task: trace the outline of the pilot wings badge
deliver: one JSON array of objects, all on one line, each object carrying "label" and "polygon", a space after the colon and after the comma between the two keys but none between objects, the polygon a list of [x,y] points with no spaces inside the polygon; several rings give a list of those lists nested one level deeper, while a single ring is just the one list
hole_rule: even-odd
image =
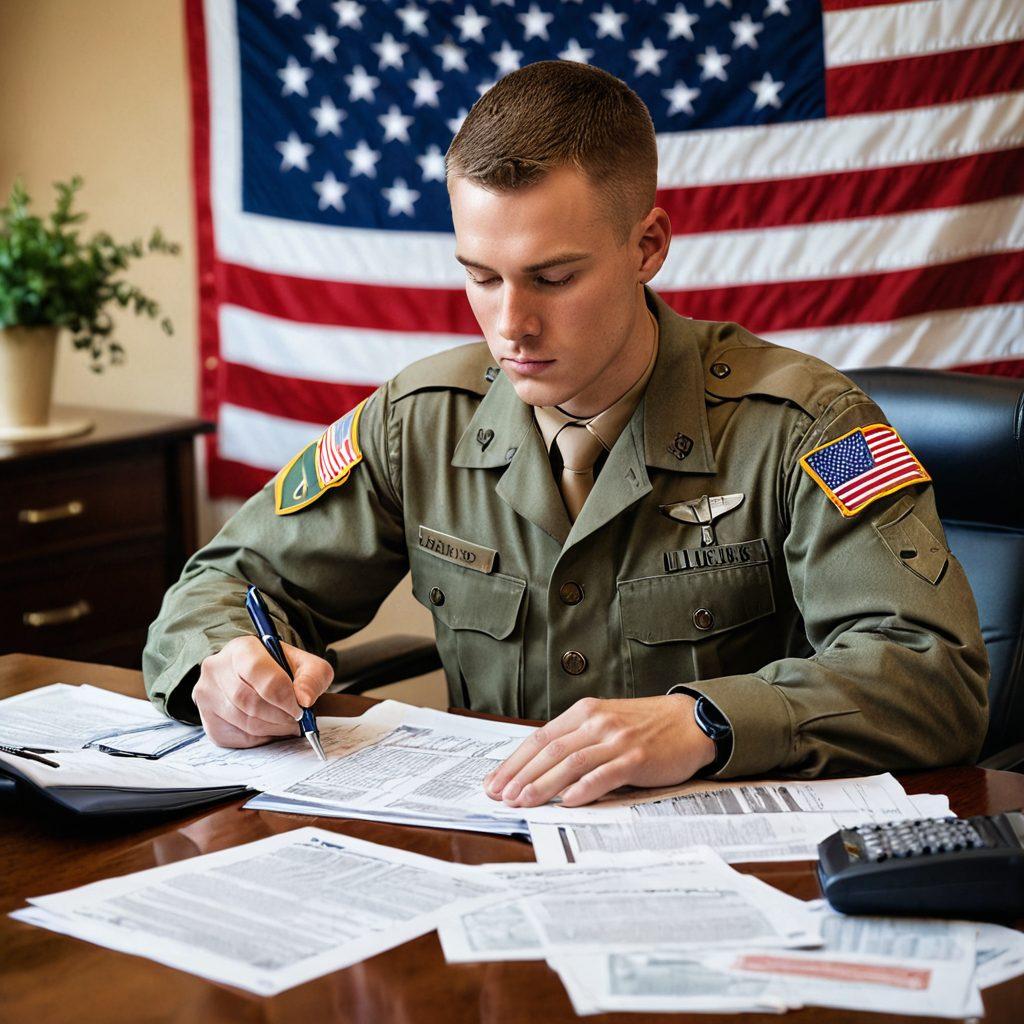
[{"label": "pilot wings badge", "polygon": [[668,517],[675,520],[701,526],[702,546],[711,546],[717,544],[714,523],[717,519],[741,505],[746,495],[741,493],[721,496],[702,495],[699,499],[660,505],[659,510]]}]

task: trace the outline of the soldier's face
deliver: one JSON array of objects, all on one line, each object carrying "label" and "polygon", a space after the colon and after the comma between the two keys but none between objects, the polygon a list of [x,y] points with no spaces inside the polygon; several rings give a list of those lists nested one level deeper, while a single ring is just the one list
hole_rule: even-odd
[{"label": "soldier's face", "polygon": [[650,248],[639,244],[645,224],[639,223],[624,243],[596,189],[577,171],[560,167],[533,186],[510,193],[494,193],[459,177],[452,182],[451,197],[458,258],[466,268],[468,298],[491,352],[524,402],[533,405],[560,405],[574,415],[591,415],[604,409],[624,393],[644,369],[651,344],[651,332],[641,287],[659,269],[664,256],[650,260]]}]

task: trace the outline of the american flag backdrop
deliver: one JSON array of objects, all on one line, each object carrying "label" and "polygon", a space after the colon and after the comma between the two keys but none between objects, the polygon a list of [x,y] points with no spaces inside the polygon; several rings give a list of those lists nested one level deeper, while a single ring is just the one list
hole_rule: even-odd
[{"label": "american flag backdrop", "polygon": [[502,74],[539,59],[585,60],[626,80],[649,105],[660,140],[659,203],[670,212],[675,233],[669,260],[652,285],[677,311],[698,318],[736,320],[763,336],[848,368],[869,365],[960,366],[1024,376],[1024,3],[1018,0],[679,0],[652,3],[633,0],[453,0],[187,0],[200,274],[201,407],[219,426],[207,452],[210,496],[247,496],[376,385],[418,358],[479,337],[455,259],[442,156],[470,105]]}]

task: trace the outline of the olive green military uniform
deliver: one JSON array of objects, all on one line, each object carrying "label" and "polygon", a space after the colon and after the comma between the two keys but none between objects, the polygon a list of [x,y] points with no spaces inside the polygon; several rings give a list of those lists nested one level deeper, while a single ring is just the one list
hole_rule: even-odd
[{"label": "olive green military uniform", "polygon": [[[143,662],[150,699],[181,718],[196,716],[189,692],[202,660],[251,628],[243,603],[247,581],[265,592],[285,641],[315,652],[363,627],[409,568],[415,597],[432,613],[452,704],[499,714],[549,719],[583,697],[626,698],[666,694],[675,684],[709,696],[734,726],[734,750],[720,777],[779,772],[800,776],[941,765],[975,758],[985,732],[987,661],[973,599],[960,565],[948,552],[928,483],[903,488],[846,517],[799,461],[803,455],[860,427],[885,422],[880,410],[844,376],[815,359],[762,341],[735,325],[687,320],[647,292],[661,329],[658,358],[643,399],[608,455],[579,518],[570,524],[532,409],[522,403],[481,342],[413,364],[373,394],[358,416],[357,446],[362,458],[337,485],[321,491],[309,483],[314,445],[279,476],[280,515],[273,482],[248,501],[211,543],[191,559],[150,631]],[[740,503],[714,520],[710,534],[669,514],[704,496],[742,495]]]}]

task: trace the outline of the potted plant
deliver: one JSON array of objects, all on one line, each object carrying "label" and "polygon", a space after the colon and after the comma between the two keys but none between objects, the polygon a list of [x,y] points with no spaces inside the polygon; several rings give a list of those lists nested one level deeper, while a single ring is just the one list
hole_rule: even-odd
[{"label": "potted plant", "polygon": [[[159,305],[120,276],[130,263],[150,251],[176,255],[181,247],[165,239],[159,229],[154,229],[145,247],[140,239],[121,245],[103,231],[83,240],[77,229],[87,215],[71,209],[83,179],[77,176],[67,183],[56,182],[57,202],[47,220],[30,212],[30,198],[21,182],[15,182],[7,204],[0,209],[0,440],[9,441],[61,436],[83,430],[83,424],[51,424],[50,411],[56,343],[61,328],[71,332],[74,348],[88,352],[94,373],[124,362],[124,348],[116,341],[109,309],[113,304],[154,319],[160,316]],[[170,320],[164,317],[159,321],[166,334],[174,333]]]}]

